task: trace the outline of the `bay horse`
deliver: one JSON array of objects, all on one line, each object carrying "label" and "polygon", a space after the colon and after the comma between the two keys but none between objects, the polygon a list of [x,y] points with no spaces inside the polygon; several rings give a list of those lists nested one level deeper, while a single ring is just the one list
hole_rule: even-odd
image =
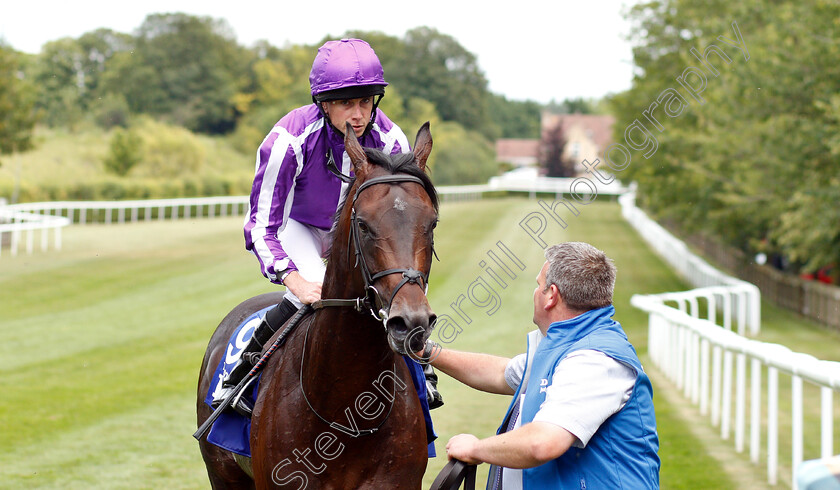
[{"label": "bay horse", "polygon": [[[360,146],[349,123],[345,132],[345,148],[354,167],[355,179],[338,211],[333,228],[333,241],[322,289],[322,303],[290,333],[285,343],[264,365],[251,421],[251,460],[206,442],[206,434],[198,440],[212,488],[369,489],[420,488],[428,457],[426,429],[420,402],[403,355],[423,350],[435,319],[425,294],[433,253],[433,231],[438,219],[437,195],[426,173],[426,163],[433,145],[428,122],[419,130],[412,153],[392,155]],[[244,301],[227,315],[214,332],[204,357],[198,383],[197,415],[199,427],[213,412],[204,402],[215,369],[224,353],[226,343],[237,326],[254,312],[279,302],[282,293],[268,293]]]}]

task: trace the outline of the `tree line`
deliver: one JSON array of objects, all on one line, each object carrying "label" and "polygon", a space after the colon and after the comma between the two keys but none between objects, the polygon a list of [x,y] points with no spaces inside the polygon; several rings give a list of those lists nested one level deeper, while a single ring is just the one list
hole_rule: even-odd
[{"label": "tree line", "polygon": [[[104,128],[130,128],[132,119],[140,115],[203,134],[227,136],[242,151],[252,154],[272,125],[289,110],[310,103],[308,76],[317,47],[327,39],[313,45],[274,46],[264,40],[248,47],[239,44],[225,20],[176,13],[152,14],[131,34],[101,28],[76,38],[65,38],[46,43],[38,55],[26,55],[0,43],[0,154],[30,149],[34,124],[70,128],[92,121]],[[341,37],[358,37],[370,42],[380,57],[390,84],[381,106],[409,135],[428,119],[438,131],[461,134],[466,148],[439,151],[436,159],[462,166],[461,152],[476,154],[472,179],[485,179],[497,171],[490,142],[499,137],[539,137],[540,104],[529,101],[513,101],[487,90],[487,81],[474,56],[450,36],[427,27],[418,27],[397,38],[377,32],[349,31]],[[116,135],[109,168],[128,173],[132,160],[131,149],[139,139],[123,132]],[[448,177],[444,165],[440,165],[443,181],[452,180],[463,168]]]},{"label": "tree line", "polygon": [[679,224],[690,232],[705,232],[718,236],[754,256],[762,254],[777,266],[794,272],[810,272],[834,264],[835,281],[840,260],[840,174],[838,167],[840,148],[840,4],[832,1],[776,2],[753,0],[738,2],[696,2],[688,0],[655,0],[639,4],[628,12],[633,26],[635,76],[631,89],[612,98],[611,105],[616,116],[615,141],[620,142],[606,158],[624,182],[637,181],[641,203],[659,217]]}]

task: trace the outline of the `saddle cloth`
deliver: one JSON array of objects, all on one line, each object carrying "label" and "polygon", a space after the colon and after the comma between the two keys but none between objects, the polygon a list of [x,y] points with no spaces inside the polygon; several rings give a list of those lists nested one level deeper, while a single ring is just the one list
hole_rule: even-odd
[{"label": "saddle cloth", "polygon": [[[204,401],[210,407],[215,393],[222,390],[222,381],[235,365],[241,356],[244,349],[248,344],[257,326],[259,326],[266,312],[275,306],[272,305],[254,313],[244,320],[234,331],[225,349],[225,353],[216,369],[207,394]],[[207,436],[207,441],[229,451],[245,456],[250,457],[250,433],[251,419],[231,410],[227,410],[221,414],[213,424]],[[243,396],[249,399],[252,403],[256,401],[259,385],[259,375],[257,380],[249,386]]]},{"label": "saddle cloth", "polygon": [[[251,457],[250,442],[251,419],[230,409],[221,414],[213,424],[207,436],[207,441],[224,449],[246,457]],[[205,400],[206,405],[211,406],[216,390],[221,390],[222,380],[235,365],[256,329],[269,309],[273,308],[273,305],[256,312],[247,318],[236,328],[228,342],[224,355],[216,369]],[[437,437],[433,427],[427,400],[425,377],[421,366],[409,357],[403,356],[408,367],[423,410],[426,427],[429,457],[436,457],[434,441]],[[253,403],[256,401],[259,390],[260,374],[257,380],[248,387],[243,395]],[[274,354],[282,355],[282,350]]]}]

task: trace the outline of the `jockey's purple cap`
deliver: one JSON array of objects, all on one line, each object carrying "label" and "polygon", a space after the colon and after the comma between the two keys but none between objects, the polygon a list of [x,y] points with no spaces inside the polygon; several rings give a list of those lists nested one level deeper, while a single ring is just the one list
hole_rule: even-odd
[{"label": "jockey's purple cap", "polygon": [[310,75],[311,95],[318,101],[353,98],[384,94],[384,87],[388,85],[384,78],[383,68],[375,52],[367,42],[359,39],[344,39],[335,41],[329,41],[320,47],[313,63]]}]

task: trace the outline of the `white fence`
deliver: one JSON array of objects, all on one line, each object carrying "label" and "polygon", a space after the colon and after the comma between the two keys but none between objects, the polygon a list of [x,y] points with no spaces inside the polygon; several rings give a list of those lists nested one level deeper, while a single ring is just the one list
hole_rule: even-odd
[{"label": "white fence", "polygon": [[537,176],[535,171],[528,171],[533,169],[522,169],[513,171],[501,176],[490,178],[487,187],[490,191],[518,192],[527,193],[533,198],[537,193],[553,193],[558,196],[565,195],[577,196],[606,195],[618,196],[625,193],[629,190],[617,180],[611,177],[609,182],[604,182],[605,175],[599,174],[598,178],[582,176],[574,178],[554,178]]},{"label": "white fence", "polygon": [[703,299],[707,305],[707,312],[711,321],[715,322],[716,306],[720,303],[722,315],[722,325],[728,330],[733,329],[733,323],[737,323],[738,333],[744,335],[748,329],[752,335],[760,331],[760,290],[754,285],[730,276],[718,270],[691,252],[684,242],[675,237],[635,206],[635,193],[629,192],[619,197],[623,216],[640,234],[647,243],[688,282],[699,289],[676,293],[668,293],[664,298],[678,303],[684,312],[687,304],[694,313],[698,308],[698,300]]},{"label": "white fence", "polygon": [[40,233],[40,246],[42,251],[47,251],[49,242],[49,234],[52,230],[54,247],[60,250],[61,246],[61,232],[63,227],[70,224],[70,220],[64,217],[47,215],[29,212],[16,211],[10,207],[0,207],[0,253],[2,253],[3,245],[8,236],[9,246],[11,255],[16,256],[20,247],[21,237],[25,236],[25,249],[30,255],[34,249],[35,232]]},{"label": "white fence", "polygon": [[[803,461],[805,408],[819,406],[820,458],[833,455],[834,390],[840,390],[840,363],[817,360],[811,356],[793,352],[781,345],[763,343],[748,339],[743,335],[758,333],[760,328],[760,292],[755,286],[724,274],[690,252],[685,243],[677,239],[635,207],[633,194],[616,182],[608,186],[591,186],[589,194],[618,195],[624,217],[660,255],[698,290],[632,297],[631,303],[649,314],[649,354],[651,359],[716,426],[720,426],[721,436],[727,440],[733,431],[732,414],[734,409],[735,448],[740,452],[744,450],[747,434],[747,402],[749,398],[749,444],[751,461],[759,463],[762,427],[766,425],[767,480],[774,485],[779,476],[780,372],[791,376],[791,470]],[[10,252],[15,256],[23,241],[29,254],[33,252],[35,233],[40,233],[41,250],[47,250],[50,231],[54,236],[54,248],[61,249],[61,228],[72,223],[120,223],[155,220],[244,215],[248,208],[248,196],[110,202],[53,202],[0,206],[0,242],[10,234]],[[587,185],[574,185],[574,179],[534,179],[530,181],[511,179],[497,179],[486,185],[437,188],[442,200],[478,200],[487,192],[553,193],[558,196],[571,193],[587,194]],[[820,393],[818,404],[803,396],[803,381],[818,385]],[[761,375],[767,371],[767,389],[765,394]],[[761,404],[764,398],[767,404],[764,418]],[[748,372],[750,377],[749,393],[745,384]]]},{"label": "white fence", "polygon": [[[40,232],[41,248],[46,252],[49,242],[49,235],[52,230],[54,249],[61,250],[61,227],[71,224],[103,223],[107,224],[156,220],[242,215],[248,211],[249,196],[222,196],[212,197],[124,201],[68,201],[29,203],[6,206],[0,205],[0,253],[2,249],[4,236],[10,236],[9,248],[12,256],[18,254],[22,242],[26,242],[26,253],[33,253],[35,235]],[[437,192],[442,200],[451,201],[480,199],[487,192],[522,192],[533,196],[539,193],[553,193],[557,196],[574,192],[579,195],[617,195],[626,191],[617,181],[607,186],[587,179],[571,179],[537,178],[529,181],[518,179],[499,178],[486,185],[450,186],[437,187]]]},{"label": "white fence", "polygon": [[103,201],[62,201],[18,204],[0,207],[0,244],[4,243],[1,237],[10,236],[9,247],[11,255],[17,255],[21,246],[21,242],[26,242],[26,253],[32,253],[35,235],[40,233],[41,249],[47,251],[49,242],[49,235],[52,230],[54,237],[53,243],[56,250],[61,250],[61,228],[71,224],[103,223],[107,224],[157,220],[188,219],[202,217],[221,217],[233,215],[244,215],[248,208],[249,196],[221,196],[214,197],[124,201],[107,202]]},{"label": "white fence", "polygon": [[[699,410],[702,415],[709,415],[713,426],[719,426],[722,439],[729,439],[733,432],[732,414],[734,410],[734,443],[737,452],[744,452],[749,422],[749,452],[752,463],[760,463],[762,428],[765,427],[767,478],[770,484],[779,482],[780,425],[787,422],[780,410],[781,395],[779,373],[790,375],[790,480],[795,489],[796,482],[792,474],[804,459],[805,426],[807,412],[818,411],[820,459],[834,455],[834,416],[833,390],[840,390],[840,363],[819,360],[810,355],[794,352],[782,345],[754,341],[744,336],[748,328],[750,334],[759,333],[760,299],[758,288],[722,273],[691,253],[686,246],[636,208],[633,194],[620,196],[623,215],[651,246],[689,282],[702,287],[693,290],[652,295],[633,295],[631,304],[649,314],[648,350],[650,358]],[[803,380],[819,387],[819,401],[804,395]],[[701,318],[700,300],[705,301],[707,319]],[[722,322],[717,321],[717,306],[722,310]],[[761,377],[765,371],[767,380],[765,393]],[[666,306],[669,302],[676,303],[677,308]],[[733,322],[738,324],[737,334],[733,329]],[[761,403],[766,398],[766,414]],[[749,392],[747,388],[747,373],[750,377]]]}]

